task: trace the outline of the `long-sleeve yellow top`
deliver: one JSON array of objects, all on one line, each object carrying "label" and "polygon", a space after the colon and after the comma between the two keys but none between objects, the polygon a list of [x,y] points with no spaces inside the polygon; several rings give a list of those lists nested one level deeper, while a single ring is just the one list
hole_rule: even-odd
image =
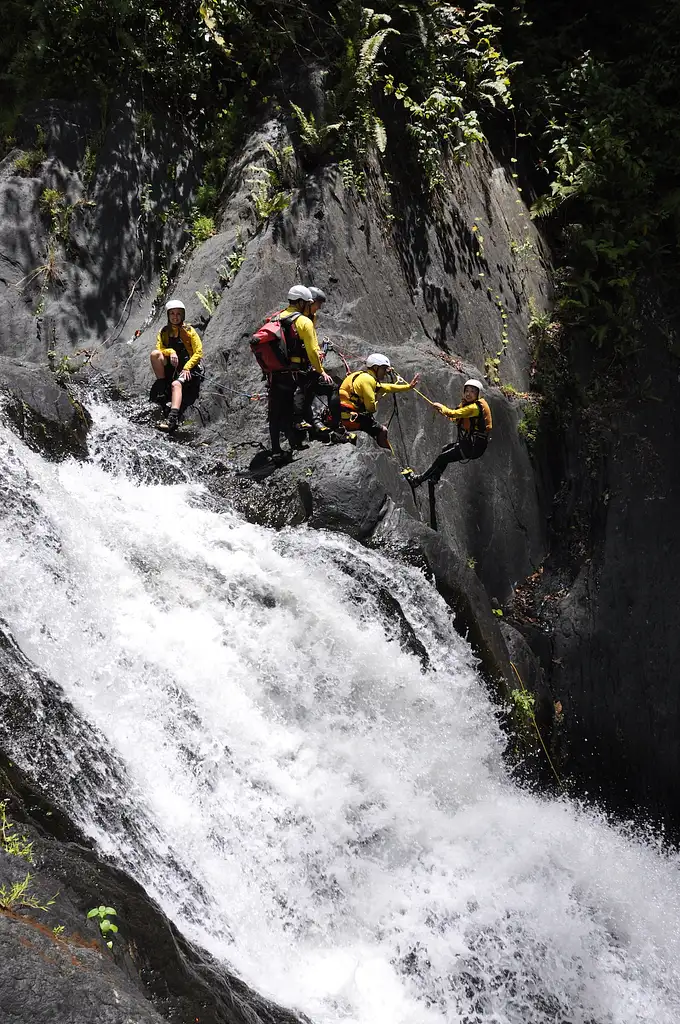
[{"label": "long-sleeve yellow top", "polygon": [[486,400],[480,397],[477,401],[451,409],[442,405],[441,413],[451,420],[458,421],[460,428],[469,433],[471,429],[476,433],[489,433],[492,429],[492,417],[490,408]]},{"label": "long-sleeve yellow top", "polygon": [[[295,319],[294,326],[303,345],[310,364],[316,372],[323,374],[322,359],[314,322],[308,317],[301,314]],[[294,306],[288,306],[280,315],[284,317],[297,312]],[[302,363],[302,356],[291,355],[291,363]]]},{"label": "long-sleeve yellow top", "polygon": [[192,326],[184,324],[179,328],[173,325],[166,325],[162,328],[157,337],[157,348],[164,356],[169,357],[176,349],[173,345],[173,341],[177,342],[184,347],[189,357],[181,369],[191,371],[203,357],[202,343],[200,337]]},{"label": "long-sleeve yellow top", "polygon": [[371,414],[375,412],[377,407],[377,401],[385,394],[410,390],[410,383],[383,383],[378,381],[369,369],[348,375],[343,381],[340,387],[340,394],[341,402],[353,407],[359,412]]}]

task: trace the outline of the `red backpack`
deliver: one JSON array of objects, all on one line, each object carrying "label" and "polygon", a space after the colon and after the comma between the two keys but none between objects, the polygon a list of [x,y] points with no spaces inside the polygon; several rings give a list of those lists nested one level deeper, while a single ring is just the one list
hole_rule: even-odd
[{"label": "red backpack", "polygon": [[300,313],[295,312],[282,318],[282,313],[277,313],[268,318],[262,326],[253,335],[250,344],[251,349],[261,369],[266,373],[291,369],[290,353],[291,341],[288,331],[293,325]]}]

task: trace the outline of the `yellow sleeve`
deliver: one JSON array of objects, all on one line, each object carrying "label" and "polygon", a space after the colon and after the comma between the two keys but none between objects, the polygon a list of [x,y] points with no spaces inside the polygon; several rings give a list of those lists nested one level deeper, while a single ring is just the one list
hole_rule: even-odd
[{"label": "yellow sleeve", "polygon": [[464,406],[460,406],[454,409],[451,409],[443,406],[441,412],[447,417],[452,420],[474,418],[479,415],[479,411],[477,402]]},{"label": "yellow sleeve", "polygon": [[408,383],[379,383],[377,387],[379,391],[386,393],[390,393],[410,390],[412,386]]},{"label": "yellow sleeve", "polygon": [[366,412],[372,415],[376,410],[376,391],[377,383],[374,377],[369,373],[363,372],[356,379],[353,386],[355,392],[360,399]]},{"label": "yellow sleeve", "polygon": [[319,373],[323,373],[322,360],[315,328],[311,319],[301,314],[295,322],[298,335],[304,344],[308,359],[312,367]]},{"label": "yellow sleeve", "polygon": [[157,350],[161,352],[165,357],[169,357],[171,353],[175,350],[164,346],[163,341],[163,329],[157,334]]},{"label": "yellow sleeve", "polygon": [[187,326],[184,329],[191,345],[191,356],[184,366],[184,370],[192,371],[202,358],[203,354],[201,339],[193,327]]}]

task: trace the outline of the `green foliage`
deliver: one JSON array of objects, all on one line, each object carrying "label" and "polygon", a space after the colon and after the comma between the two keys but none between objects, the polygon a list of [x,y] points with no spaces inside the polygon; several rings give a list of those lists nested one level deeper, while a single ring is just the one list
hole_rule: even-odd
[{"label": "green foliage", "polygon": [[553,232],[558,264],[557,311],[571,336],[588,338],[603,366],[622,365],[636,348],[645,325],[642,310],[652,281],[675,288],[680,260],[676,242],[680,193],[676,187],[680,142],[680,94],[677,71],[680,9],[658,0],[624,9],[603,9],[595,30],[587,17],[578,18],[563,0],[550,0],[545,10],[536,10],[535,23],[516,39],[528,58],[517,82],[518,116],[530,135],[545,186],[532,207],[533,216],[548,218],[546,227]]},{"label": "green foliage", "polygon": [[227,257],[226,264],[221,266],[218,272],[220,280],[224,285],[230,285],[238,273],[246,258],[245,250],[246,248],[246,242],[238,231],[236,245],[233,251]]},{"label": "green foliage", "polygon": [[524,409],[523,417],[518,426],[518,431],[519,435],[525,442],[530,451],[534,449],[536,442],[539,428],[540,418],[540,407],[538,402],[534,400],[526,403]]},{"label": "green foliage", "polygon": [[22,858],[30,864],[34,864],[32,854],[33,844],[26,836],[16,832],[16,826],[7,817],[6,812],[7,800],[0,802],[0,847],[5,853]]},{"label": "green foliage", "polygon": [[190,231],[194,244],[199,244],[205,241],[214,235],[216,231],[215,224],[213,218],[202,214],[197,214],[193,219],[191,224]]},{"label": "green foliage", "polygon": [[96,173],[96,169],[98,156],[97,151],[91,144],[88,144],[85,150],[82,171],[83,188],[88,191]]},{"label": "green foliage", "polygon": [[284,210],[289,206],[292,198],[292,189],[297,185],[297,174],[293,163],[294,153],[292,146],[286,146],[277,151],[269,144],[265,144],[266,163],[261,165],[251,165],[249,169],[252,176],[246,180],[251,187],[250,197],[257,220],[262,223],[275,214]]},{"label": "green foliage", "polygon": [[90,909],[87,915],[88,919],[98,918],[100,931],[106,942],[107,947],[111,949],[113,945],[112,936],[118,932],[118,926],[109,920],[110,917],[118,915],[114,908],[104,905]]},{"label": "green foliage", "polygon": [[221,298],[220,294],[216,292],[211,288],[207,288],[205,294],[198,291],[195,293],[204,308],[208,314],[209,317],[212,317]]},{"label": "green foliage", "polygon": [[337,121],[330,124],[317,121],[314,114],[306,115],[298,105],[291,102],[291,107],[298,124],[302,151],[310,162],[316,163],[329,153],[337,141],[339,132],[343,129],[343,121]]},{"label": "green foliage", "polygon": [[525,689],[515,689],[511,691],[510,696],[516,710],[522,719],[529,723],[533,722],[535,715],[535,696]]},{"label": "green foliage", "polygon": [[7,886],[3,884],[0,888],[0,909],[8,911],[15,911],[23,909],[38,909],[46,912],[55,903],[58,893],[50,899],[42,902],[38,896],[30,889],[31,877],[30,871],[21,882],[17,882]]},{"label": "green foliage", "polygon": [[481,115],[484,110],[498,106],[509,108],[513,107],[510,74],[519,62],[509,62],[501,51],[499,40],[501,31],[499,13],[494,3],[479,2],[468,11],[451,5],[429,2],[424,5],[425,11],[409,8],[416,19],[420,45],[416,43],[415,58],[408,66],[411,82],[405,68],[396,79],[391,73],[385,78],[385,92],[402,102],[408,113],[408,129],[416,145],[419,161],[431,190],[444,185],[442,154],[461,158],[472,144],[482,141]]},{"label": "green foliage", "polygon": [[75,364],[69,356],[65,354],[60,354],[54,350],[47,351],[48,364],[50,369],[57,379],[58,383],[62,385],[66,384],[70,377],[82,367]]},{"label": "green foliage", "polygon": [[45,146],[46,140],[45,132],[41,125],[36,125],[36,143],[34,147],[16,159],[14,165],[14,173],[20,176],[29,177],[35,176],[40,167],[46,159],[46,150]]},{"label": "green foliage", "polygon": [[39,203],[41,211],[50,217],[50,234],[64,244],[68,244],[70,237],[70,227],[72,216],[78,208],[95,206],[94,202],[84,199],[79,199],[73,204],[68,203],[66,195],[59,190],[47,188],[42,191]]},{"label": "green foliage", "polygon": [[195,204],[199,213],[206,214],[210,214],[215,208],[217,201],[217,190],[215,186],[207,183],[202,183],[197,190]]},{"label": "green foliage", "polygon": [[47,294],[57,288],[63,282],[62,271],[63,261],[59,256],[55,239],[51,237],[48,244],[43,263],[34,268],[31,272],[19,281],[16,286],[19,291],[38,290],[38,299],[35,314],[37,316],[42,315]]},{"label": "green foliage", "polygon": [[65,930],[65,925],[59,925],[52,928],[52,932],[54,937],[58,939],[62,937]]}]

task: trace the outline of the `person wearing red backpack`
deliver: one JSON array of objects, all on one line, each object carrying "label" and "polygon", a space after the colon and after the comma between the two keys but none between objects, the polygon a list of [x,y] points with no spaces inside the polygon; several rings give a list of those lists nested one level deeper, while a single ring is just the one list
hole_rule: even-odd
[{"label": "person wearing red backpack", "polygon": [[264,368],[269,380],[268,393],[268,415],[272,457],[278,460],[284,456],[281,446],[281,433],[287,438],[292,450],[299,447],[294,428],[294,404],[295,392],[301,384],[301,375],[313,372],[319,381],[327,385],[332,385],[334,380],[323,370],[321,353],[312,317],[313,295],[305,285],[294,285],[288,292],[288,307],[271,317],[269,322],[279,323],[285,344],[285,356],[281,351],[280,368]]}]

